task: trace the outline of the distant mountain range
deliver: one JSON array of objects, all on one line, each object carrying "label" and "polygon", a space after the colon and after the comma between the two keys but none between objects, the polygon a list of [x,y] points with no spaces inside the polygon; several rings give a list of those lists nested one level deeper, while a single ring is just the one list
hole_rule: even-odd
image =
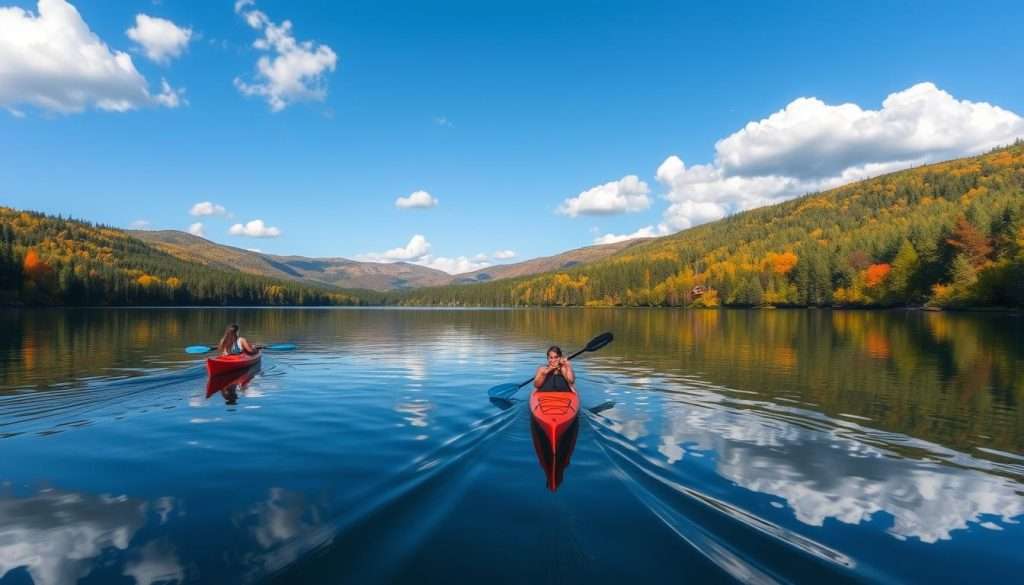
[{"label": "distant mountain range", "polygon": [[497,265],[467,273],[456,275],[451,278],[451,284],[460,284],[477,283],[526,276],[559,270],[564,270],[580,266],[609,257],[621,251],[643,243],[650,238],[639,238],[616,243],[592,246],[575,249],[552,256],[541,257],[511,264]]},{"label": "distant mountain range", "polygon": [[272,255],[215,243],[200,237],[176,230],[128,230],[130,235],[178,258],[217,268],[240,271],[254,275],[305,282],[325,284],[345,289],[366,289],[378,291],[398,290],[454,284],[486,282],[508,278],[525,276],[574,267],[605,258],[642,242],[638,240],[580,248],[552,256],[533,259],[512,264],[498,265],[459,275],[451,275],[439,270],[405,262],[388,263],[362,262],[339,257],[320,258]]}]

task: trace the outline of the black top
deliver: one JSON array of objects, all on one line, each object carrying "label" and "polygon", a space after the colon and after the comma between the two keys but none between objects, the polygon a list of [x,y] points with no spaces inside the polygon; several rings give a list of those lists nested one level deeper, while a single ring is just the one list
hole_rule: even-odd
[{"label": "black top", "polygon": [[570,386],[562,375],[557,373],[552,373],[547,376],[539,389],[545,391],[571,391]]}]

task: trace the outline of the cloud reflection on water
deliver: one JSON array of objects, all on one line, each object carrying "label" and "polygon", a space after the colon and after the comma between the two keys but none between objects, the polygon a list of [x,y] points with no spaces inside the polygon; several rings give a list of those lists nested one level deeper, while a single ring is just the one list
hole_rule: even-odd
[{"label": "cloud reflection on water", "polygon": [[[971,463],[969,455],[957,454],[957,466],[945,461],[951,455],[942,447],[908,439],[901,445],[893,436],[889,445],[852,423],[833,421],[837,428],[827,429],[818,420],[799,421],[798,409],[786,408],[785,420],[768,412],[757,413],[728,406],[722,397],[706,391],[681,400],[664,395],[661,415],[647,424],[659,423],[657,452],[662,456],[657,474],[681,473],[672,469],[690,454],[713,455],[715,473],[748,490],[781,498],[801,523],[820,527],[829,519],[852,525],[870,522],[881,512],[892,518],[887,533],[899,539],[915,538],[927,544],[952,539],[953,533],[975,524],[998,529],[994,519],[1011,524],[1024,513],[1023,485],[1011,479],[984,471],[987,462],[976,461],[968,468],[958,463]],[[630,441],[637,450],[643,449],[645,413],[620,410],[600,423]],[[913,444],[913,453],[905,447]]]},{"label": "cloud reflection on water", "polygon": [[[44,489],[29,497],[16,497],[9,493],[0,493],[0,578],[15,569],[25,568],[35,585],[70,585],[91,574],[98,558],[109,550],[128,551],[135,535],[147,522],[148,503],[121,496],[95,495],[50,489]],[[184,574],[173,548],[165,542],[150,542],[143,546],[125,565],[123,574],[133,578],[138,585],[149,585],[157,581],[182,580]],[[160,498],[156,510],[164,518],[172,512],[174,505],[170,498]]]}]

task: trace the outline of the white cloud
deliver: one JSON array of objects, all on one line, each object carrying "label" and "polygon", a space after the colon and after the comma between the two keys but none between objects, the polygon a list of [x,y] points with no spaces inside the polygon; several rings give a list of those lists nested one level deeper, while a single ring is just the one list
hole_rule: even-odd
[{"label": "white cloud", "polygon": [[136,22],[135,26],[126,30],[127,36],[138,44],[148,58],[156,63],[165,64],[180,56],[192,38],[192,29],[180,27],[168,20],[140,13],[136,15]]},{"label": "white cloud", "polygon": [[273,23],[262,11],[251,8],[255,2],[248,0],[240,0],[235,3],[235,12],[242,16],[251,28],[263,31],[264,36],[253,43],[253,47],[271,54],[261,56],[257,62],[257,71],[254,84],[235,77],[234,84],[240,92],[248,96],[261,96],[267,99],[272,111],[280,111],[293,103],[301,101],[323,101],[326,96],[326,73],[335,71],[338,56],[328,45],[316,45],[311,41],[297,41],[292,33],[292,23],[286,19],[280,24]]},{"label": "white cloud", "polygon": [[147,220],[143,219],[138,219],[131,222],[129,227],[132,229],[146,229],[151,226],[151,222]]},{"label": "white cloud", "polygon": [[194,204],[189,211],[190,215],[197,216],[227,215],[226,207],[209,201],[205,201]]},{"label": "white cloud", "polygon": [[431,244],[423,235],[415,234],[405,246],[394,248],[381,253],[368,253],[357,256],[357,260],[372,262],[382,262],[386,263],[404,261],[454,274],[474,271],[491,265],[486,254],[478,254],[472,257],[463,256],[453,257],[434,256],[430,254]]},{"label": "white cloud", "polygon": [[415,234],[404,247],[393,248],[382,253],[370,253],[359,256],[359,259],[367,261],[378,262],[413,261],[418,260],[428,255],[431,245],[423,235]]},{"label": "white cloud", "polygon": [[678,156],[669,156],[657,169],[657,180],[667,188],[666,198],[670,204],[656,230],[666,234],[742,211],[925,163],[982,152],[1024,136],[1024,117],[984,102],[960,101],[931,83],[921,83],[887,96],[879,110],[863,109],[855,104],[829,105],[816,98],[800,97],[767,118],[750,124],[717,142],[714,162],[687,167]]},{"label": "white cloud", "polygon": [[439,201],[428,192],[420,190],[414,192],[407,197],[400,197],[395,200],[395,206],[401,209],[418,208],[427,208],[436,207]]},{"label": "white cloud", "polygon": [[188,102],[182,97],[185,92],[185,88],[173,89],[165,79],[161,79],[161,92],[153,97],[154,102],[165,107],[171,108],[175,108],[181,105],[188,105]]},{"label": "white cloud", "polygon": [[200,222],[196,222],[189,225],[188,232],[190,234],[201,237],[205,237],[205,232],[203,224]]},{"label": "white cloud", "polygon": [[494,252],[493,257],[495,259],[501,260],[504,259],[509,259],[513,258],[517,255],[515,251],[506,249],[507,250],[501,250]]},{"label": "white cloud", "polygon": [[486,255],[478,255],[471,258],[465,256],[461,256],[453,258],[443,257],[434,257],[430,255],[426,255],[412,263],[436,269],[451,274],[459,274],[473,271],[490,266],[490,262],[486,261]]},{"label": "white cloud", "polygon": [[829,105],[815,98],[799,98],[766,119],[748,124],[741,130],[720,141],[716,146],[718,164],[729,176],[755,176],[780,175],[804,179],[833,179],[848,169],[869,164],[902,161],[933,160],[976,153],[1010,142],[1024,134],[1024,121],[1020,116],[987,103],[959,100],[927,81],[890,95],[883,101],[881,110],[864,110],[855,104]]},{"label": "white cloud", "polygon": [[65,114],[81,112],[88,108],[122,112],[148,106],[176,107],[184,103],[180,90],[174,90],[163,80],[159,94],[151,94],[146,80],[135,67],[130,55],[121,51],[113,51],[92,31],[72,5],[63,0],[38,0],[37,15],[18,7],[0,7],[0,83],[0,104],[17,116],[24,113],[14,107],[18,104],[28,104],[38,108]]},{"label": "white cloud", "polygon": [[566,199],[558,209],[559,213],[572,217],[576,217],[581,214],[590,215],[605,215],[641,211],[649,207],[649,186],[634,175],[629,175],[619,180],[603,184],[580,193],[577,197]]},{"label": "white cloud", "polygon": [[443,116],[439,116],[434,118],[434,123],[438,126],[450,128],[454,127],[454,125],[447,117]]},{"label": "white cloud", "polygon": [[231,235],[261,238],[273,238],[281,235],[281,230],[276,227],[266,226],[263,220],[259,219],[255,219],[244,224],[239,223],[232,225],[229,229],[229,234]]},{"label": "white cloud", "polygon": [[599,245],[616,243],[628,240],[640,238],[648,238],[668,234],[667,229],[653,226],[646,226],[630,234],[605,234],[594,239],[593,243]]}]

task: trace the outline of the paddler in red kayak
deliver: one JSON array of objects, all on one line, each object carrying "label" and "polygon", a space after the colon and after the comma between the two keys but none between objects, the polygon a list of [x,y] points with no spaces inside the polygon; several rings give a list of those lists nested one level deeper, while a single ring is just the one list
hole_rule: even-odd
[{"label": "paddler in red kayak", "polygon": [[254,346],[249,343],[246,338],[238,336],[239,326],[236,324],[232,324],[227,327],[223,336],[218,345],[218,349],[222,355],[233,355],[237,354],[256,355],[259,351],[259,346]]},{"label": "paddler in red kayak", "polygon": [[575,391],[575,374],[569,361],[564,358],[562,350],[557,346],[551,346],[547,351],[547,364],[538,368],[534,378],[534,386],[537,390],[552,391]]}]

